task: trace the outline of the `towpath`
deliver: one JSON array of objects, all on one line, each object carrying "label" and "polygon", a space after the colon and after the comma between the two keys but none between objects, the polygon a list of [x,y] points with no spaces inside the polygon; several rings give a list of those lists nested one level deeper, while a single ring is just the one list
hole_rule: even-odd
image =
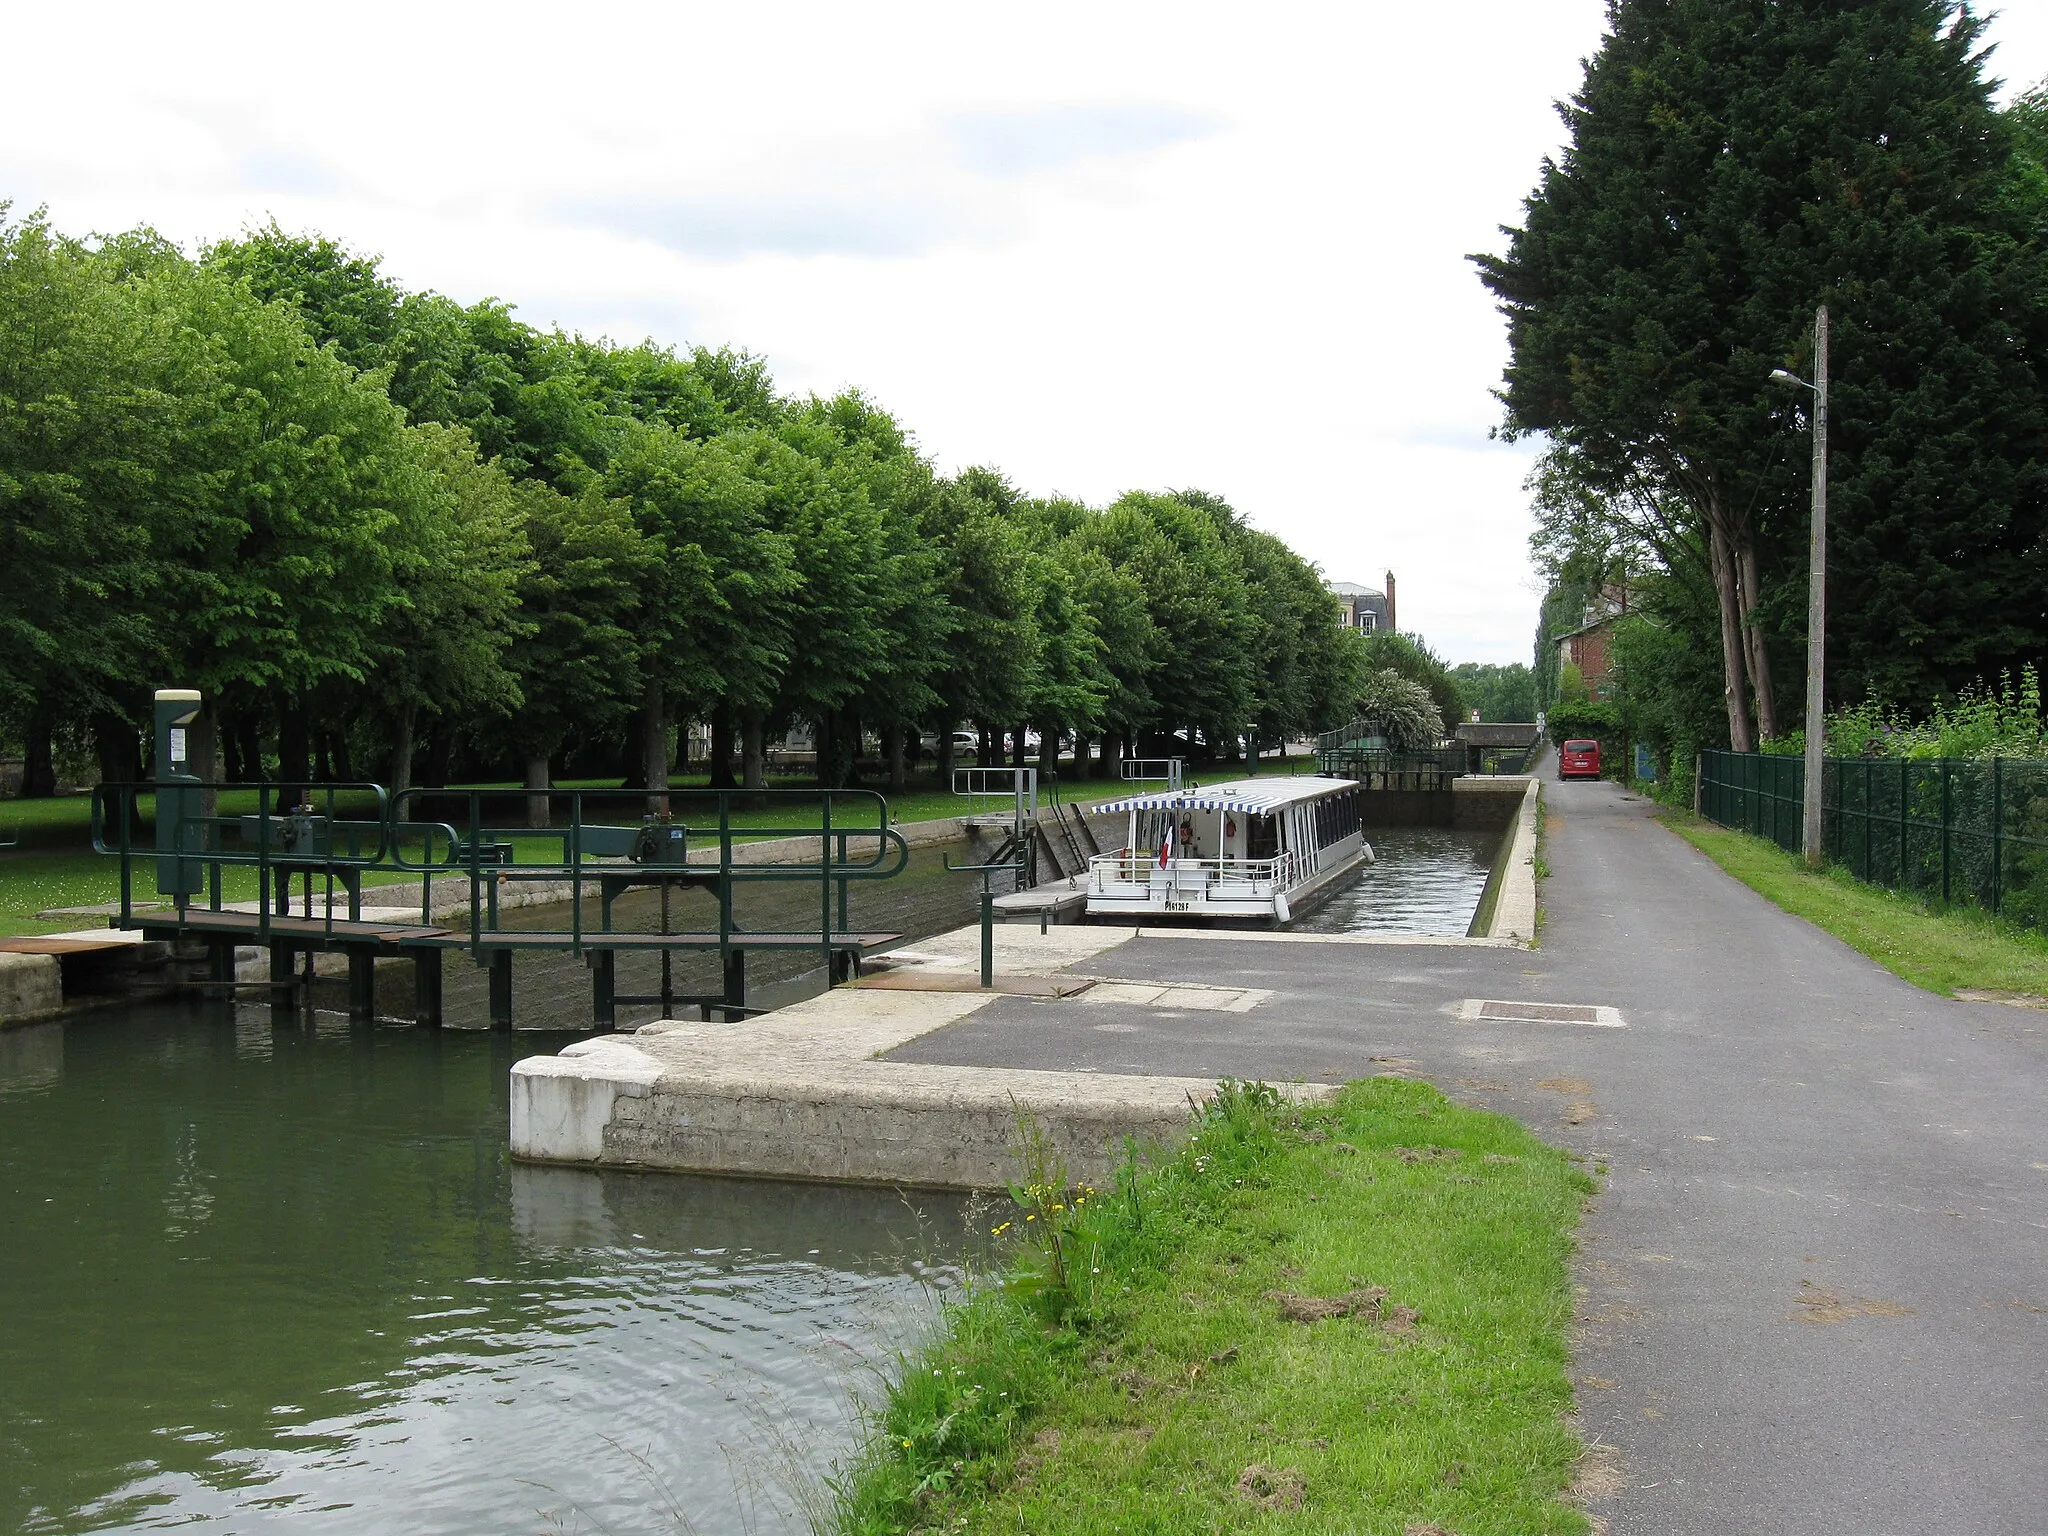
[{"label": "towpath", "polygon": [[[1271,942],[1252,937],[1138,938],[1084,967],[1106,976],[1269,988],[1274,996],[1247,1013],[1006,998],[895,1053],[898,1059],[964,1064],[1335,1081],[1386,1070],[1425,1076],[1459,1099],[1503,1110],[1610,1169],[1582,1234],[1580,1339],[1575,1358],[1585,1432],[1618,1452],[1619,1492],[1593,1505],[1620,1536],[2048,1532],[2048,1013],[1939,999],[1917,990],[1728,878],[1614,785],[1550,783],[1544,937],[1538,950]],[[1460,1021],[1460,1003],[1484,998],[1617,1008],[1627,1027]]]}]

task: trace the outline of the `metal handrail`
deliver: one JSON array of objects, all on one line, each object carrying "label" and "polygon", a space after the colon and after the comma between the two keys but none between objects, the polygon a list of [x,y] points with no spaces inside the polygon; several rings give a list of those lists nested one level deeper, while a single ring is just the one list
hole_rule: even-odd
[{"label": "metal handrail", "polygon": [[[195,864],[205,872],[209,911],[224,911],[222,870],[249,867],[258,871],[257,941],[267,941],[272,933],[272,871],[306,873],[309,887],[315,869],[326,874],[323,931],[331,939],[334,920],[334,883],[336,871],[354,871],[358,881],[349,890],[352,914],[358,907],[361,873],[382,867],[390,851],[390,799],[383,786],[366,781],[308,785],[273,783],[209,783],[194,779],[164,783],[101,784],[92,791],[90,826],[94,851],[119,856],[121,883],[120,926],[132,926],[134,863],[139,856],[172,866],[173,903],[181,914],[190,907],[184,871]],[[213,799],[213,814],[180,814],[173,844],[143,848],[138,837],[139,801],[145,793],[158,801],[170,794],[200,803]],[[376,816],[368,821],[337,815],[338,796],[373,796]],[[256,828],[256,848],[249,853],[220,846],[214,834],[228,829],[245,838],[251,821]],[[255,795],[255,815],[218,813],[220,796]],[[279,850],[273,832],[288,832],[294,842],[327,835],[326,849]],[[337,828],[348,832],[348,853],[336,854],[331,838]],[[361,837],[374,830],[375,839],[370,851],[364,851]],[[320,800],[301,799],[286,809],[289,796],[319,796]],[[302,807],[323,803],[326,809],[307,813]],[[109,817],[116,822],[110,843]],[[281,904],[276,916],[290,916]]]},{"label": "metal handrail", "polygon": [[1134,758],[1120,760],[1120,779],[1127,782],[1166,782],[1169,792],[1183,788],[1186,770],[1186,758],[1176,756],[1163,758]]},{"label": "metal handrail", "polygon": [[[405,821],[401,824],[445,831],[451,840],[447,856],[414,864],[397,852],[394,867],[419,870],[430,879],[434,870],[460,871],[470,882],[469,919],[472,946],[499,929],[498,886],[502,880],[562,880],[571,884],[571,948],[580,951],[584,935],[581,893],[584,884],[638,873],[650,884],[666,881],[713,882],[719,893],[721,955],[728,951],[734,928],[729,886],[734,882],[822,881],[820,947],[832,950],[834,885],[836,881],[838,931],[847,931],[850,881],[892,878],[908,866],[908,844],[894,828],[880,823],[886,814],[886,797],[869,790],[670,790],[665,794],[623,790],[419,787],[393,797],[394,817],[421,801],[461,796],[464,802],[463,833],[447,822]],[[695,822],[673,815],[645,817],[639,827],[588,818],[586,807],[676,800],[715,801],[716,823]],[[825,797],[816,823],[737,827],[731,819],[734,799],[818,806]],[[601,846],[647,834],[681,833],[682,859],[635,859],[622,852],[592,852],[593,833]],[[755,862],[733,856],[748,843],[818,838],[821,852],[817,862]],[[488,799],[518,801],[522,809],[543,797],[549,803],[551,826],[492,825],[485,814]],[[834,826],[830,803],[839,797],[871,801],[878,817],[876,826]],[[538,843],[559,844],[557,858],[521,859],[519,848]],[[717,862],[692,858],[690,844],[715,839]],[[857,858],[849,845],[871,838],[876,843],[872,855]],[[568,823],[553,825],[553,806],[567,804]],[[602,932],[610,932],[608,908]]]},{"label": "metal handrail", "polygon": [[969,865],[953,865],[949,855],[941,856],[944,867],[950,872],[978,873],[982,877],[980,924],[981,930],[980,974],[982,987],[987,988],[993,986],[993,894],[992,881],[995,874],[1009,871],[1021,881],[1026,867],[1021,851],[1015,860]]}]

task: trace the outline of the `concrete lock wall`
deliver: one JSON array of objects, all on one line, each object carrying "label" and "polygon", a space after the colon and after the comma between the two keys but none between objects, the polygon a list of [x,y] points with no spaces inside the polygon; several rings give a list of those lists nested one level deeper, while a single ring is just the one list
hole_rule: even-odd
[{"label": "concrete lock wall", "polygon": [[1019,1114],[1034,1120],[1073,1179],[1099,1185],[1110,1182],[1126,1135],[1147,1143],[1170,1143],[1184,1134],[1188,1121],[1187,1103],[1107,1105],[991,1096],[965,1081],[930,1095],[917,1094],[912,1084],[781,1084],[772,1095],[717,1088],[658,1092],[645,1098],[618,1100],[601,1142],[606,1163],[836,1182],[870,1182],[968,1189],[999,1189],[1018,1174]]},{"label": "concrete lock wall", "polygon": [[1362,823],[1368,827],[1430,826],[1480,830],[1504,828],[1514,817],[1529,776],[1462,777],[1451,781],[1451,788],[1437,790],[1367,789],[1360,791]]},{"label": "concrete lock wall", "polygon": [[61,960],[57,956],[0,953],[0,1026],[11,1023],[33,1021],[59,1012],[64,1004]]}]

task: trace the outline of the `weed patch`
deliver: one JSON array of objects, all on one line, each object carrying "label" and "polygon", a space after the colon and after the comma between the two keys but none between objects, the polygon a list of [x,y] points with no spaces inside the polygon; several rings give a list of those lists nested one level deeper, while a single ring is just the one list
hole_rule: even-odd
[{"label": "weed patch", "polygon": [[1133,1155],[1112,1191],[1074,1190],[1027,1131],[1003,1264],[949,1310],[931,1344],[902,1360],[861,1453],[832,1484],[840,1536],[928,1532],[1192,1533],[1222,1530],[1398,1534],[1434,1526],[1461,1533],[1580,1533],[1587,1521],[1567,1496],[1582,1463],[1566,1369],[1571,1233],[1592,1181],[1510,1119],[1456,1106],[1426,1084],[1383,1077],[1348,1086],[1334,1104],[1294,1107],[1266,1086],[1226,1083],[1180,1153],[1145,1164]]}]

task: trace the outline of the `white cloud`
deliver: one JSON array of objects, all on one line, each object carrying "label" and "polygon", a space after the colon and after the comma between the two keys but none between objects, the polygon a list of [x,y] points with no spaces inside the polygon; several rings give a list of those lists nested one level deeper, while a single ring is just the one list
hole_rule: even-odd
[{"label": "white cloud", "polygon": [[[1503,327],[1463,257],[1495,246],[1561,131],[1551,104],[1571,91],[1602,27],[1602,0],[1470,0],[1462,6],[821,5],[354,6],[345,12],[251,5],[48,7],[10,19],[10,88],[0,99],[0,192],[78,232],[147,223],[190,243],[277,217],[379,253],[404,284],[515,302],[526,319],[625,338],[741,345],[767,356],[785,388],[859,386],[898,412],[943,466],[995,462],[1026,487],[1104,500],[1131,486],[1212,488],[1342,578],[1399,572],[1401,617],[1454,659],[1525,659],[1536,611],[1525,558],[1527,449],[1489,442]],[[2048,74],[2048,17],[2038,5],[1994,20],[1998,72],[2021,84]]]}]

